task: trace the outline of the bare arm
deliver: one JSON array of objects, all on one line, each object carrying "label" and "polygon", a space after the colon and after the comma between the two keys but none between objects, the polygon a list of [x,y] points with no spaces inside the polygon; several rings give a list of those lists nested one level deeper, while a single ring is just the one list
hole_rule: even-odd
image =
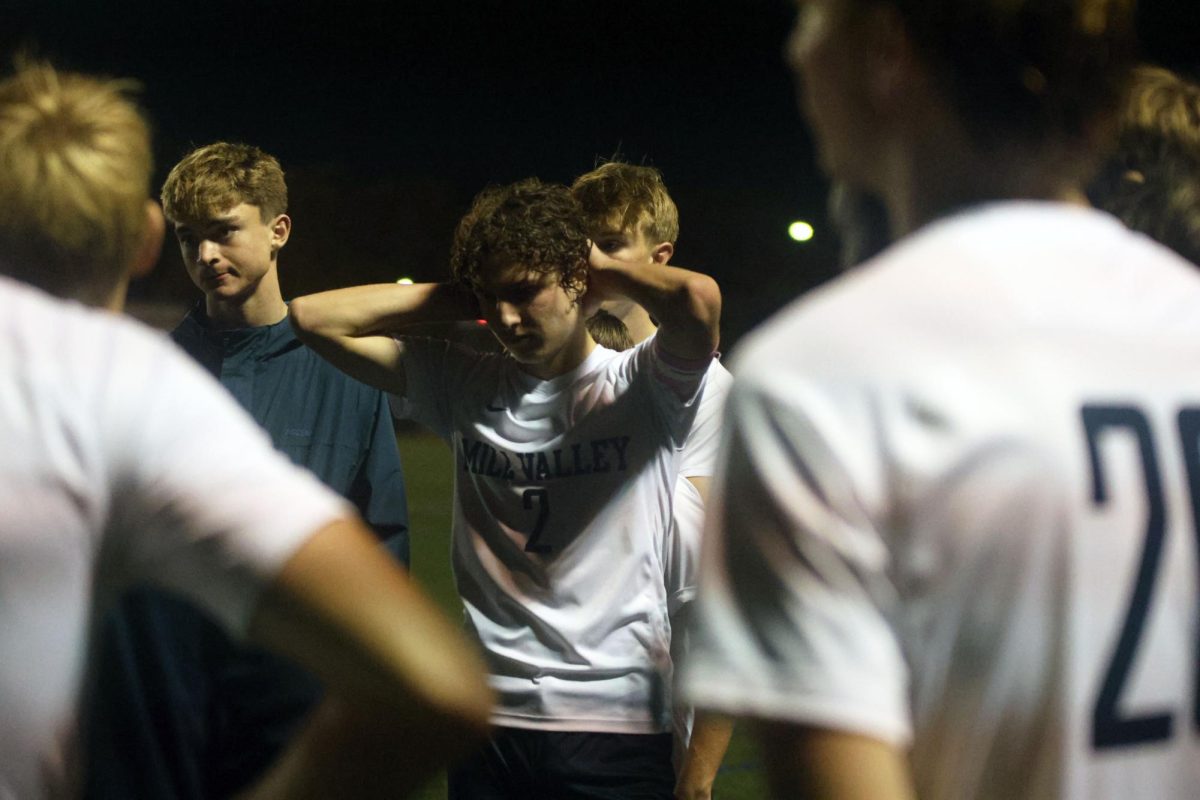
[{"label": "bare arm", "polygon": [[[706,800],[712,797],[713,786],[733,733],[734,723],[731,718],[709,712],[697,711],[691,737],[681,765],[675,791],[676,800]],[[684,640],[679,654],[686,655],[690,635],[688,631],[693,619],[690,602],[678,612],[678,618],[672,620],[672,626]],[[687,476],[687,480],[695,487],[702,502],[707,503],[711,481],[710,476]]]},{"label": "bare arm", "polygon": [[616,296],[627,297],[645,308],[659,323],[657,339],[667,352],[685,359],[698,359],[710,356],[717,348],[719,341],[719,325],[721,298],[719,287],[711,277],[684,269],[655,263],[620,261],[602,253],[593,245],[590,258],[588,305]]},{"label": "bare arm", "polygon": [[853,800],[859,798],[878,800],[916,800],[905,756],[892,747],[878,740],[853,734],[772,722],[758,725],[758,738],[765,757],[773,796],[811,800]]},{"label": "bare arm", "polygon": [[456,285],[444,283],[409,284],[378,284],[349,287],[296,298],[289,305],[289,318],[299,338],[340,369],[353,377],[388,392],[403,394],[405,389],[402,352],[391,335],[408,325],[417,323],[451,321],[478,317],[477,304],[471,294]]},{"label": "bare arm", "polygon": [[327,688],[327,697],[276,764],[246,797],[261,800],[269,798],[402,797],[421,785],[431,774],[484,737],[492,702],[481,659],[463,637],[388,558],[365,527],[356,520],[344,520],[320,530],[291,557],[260,600],[251,625],[251,637],[311,670]]},{"label": "bare arm", "polygon": [[729,745],[734,726],[733,719],[708,712],[697,711],[690,740],[680,771],[675,790],[675,800],[707,800],[711,798],[716,776]]}]

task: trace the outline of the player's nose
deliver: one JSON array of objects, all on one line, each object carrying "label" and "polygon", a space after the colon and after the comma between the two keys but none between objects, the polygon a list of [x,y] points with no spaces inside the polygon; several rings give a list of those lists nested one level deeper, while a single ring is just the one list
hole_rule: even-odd
[{"label": "player's nose", "polygon": [[201,240],[197,248],[197,261],[201,263],[208,264],[215,262],[219,254],[217,244],[209,240]]},{"label": "player's nose", "polygon": [[496,306],[496,318],[501,325],[508,328],[514,328],[519,322],[521,318],[520,312],[515,304],[503,301],[497,301]]}]

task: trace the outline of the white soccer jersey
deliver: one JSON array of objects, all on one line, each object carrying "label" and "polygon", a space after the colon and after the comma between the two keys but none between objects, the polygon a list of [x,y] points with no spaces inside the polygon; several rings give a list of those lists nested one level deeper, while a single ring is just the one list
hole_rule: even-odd
[{"label": "white soccer jersey", "polygon": [[676,489],[673,523],[664,544],[665,577],[670,611],[674,612],[694,598],[704,517],[703,503],[698,491],[687,478],[711,478],[715,472],[720,443],[723,412],[732,382],[732,375],[719,361],[713,360],[692,428],[684,445],[679,464],[679,478]]},{"label": "white soccer jersey", "polygon": [[135,580],[150,581],[184,593],[237,632],[244,629],[259,589],[309,533],[347,512],[342,501],[273,451],[264,434],[214,381],[164,339],[114,315],[65,304],[0,277],[0,613],[0,798],[68,797],[74,794],[77,777],[76,719],[84,678],[89,627],[99,602]]},{"label": "white soccer jersey", "polygon": [[925,800],[976,798],[1193,798],[1200,787],[1198,528],[1200,475],[1200,279],[1193,266],[1096,211],[1052,204],[1002,202],[933,224],[863,267],[794,304],[749,341],[735,359],[726,454],[714,493],[699,605],[703,623],[686,683],[697,703],[736,713],[856,732],[910,748],[917,794]]},{"label": "white soccer jersey", "polygon": [[470,626],[484,647],[499,702],[493,721],[498,725],[543,729],[633,733],[660,732],[667,728],[661,677],[667,665],[669,636],[660,546],[671,518],[671,495],[678,471],[678,454],[690,428],[709,362],[681,365],[662,355],[653,338],[622,354],[598,346],[574,371],[544,382],[525,373],[507,356],[475,353],[442,341],[404,338],[406,397],[396,407],[449,440],[456,459],[451,563]]},{"label": "white soccer jersey", "polygon": [[[704,503],[698,489],[688,478],[712,478],[716,468],[724,407],[732,381],[729,371],[715,359],[711,364],[693,425],[681,453],[674,497],[671,524],[662,546],[668,609],[671,626],[670,653],[673,672],[669,684],[673,689],[676,665],[682,663],[690,648],[691,604],[695,596],[705,512]],[[688,704],[676,703],[673,691],[670,698],[673,731],[675,735],[675,764],[679,765],[690,738],[693,721],[693,708]]]}]

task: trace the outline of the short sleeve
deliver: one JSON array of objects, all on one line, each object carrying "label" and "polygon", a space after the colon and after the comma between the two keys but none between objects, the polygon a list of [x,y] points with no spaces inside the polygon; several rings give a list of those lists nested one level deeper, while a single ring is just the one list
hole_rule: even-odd
[{"label": "short sleeve", "polygon": [[827,393],[799,380],[762,386],[738,373],[729,401],[723,459],[713,489],[703,555],[692,659],[685,674],[685,690],[693,703],[729,713],[849,731],[899,745],[910,738],[906,663],[888,616],[896,604],[889,576],[889,555],[876,526],[865,486],[875,465],[867,442],[872,430],[870,400],[853,391]]},{"label": "short sleeve", "polygon": [[358,475],[352,484],[349,497],[365,520],[382,540],[389,551],[402,563],[409,565],[409,536],[407,503],[405,485],[392,417],[389,411],[388,403],[383,393],[375,393],[375,411],[366,453]]},{"label": "short sleeve", "polygon": [[664,557],[665,580],[668,600],[668,613],[673,617],[683,606],[694,600],[705,510],[699,490],[686,478],[681,476],[676,479],[672,511],[672,523],[668,533]]},{"label": "short sleeve", "polygon": [[469,371],[471,361],[466,350],[460,346],[442,339],[404,336],[396,339],[403,352],[402,362],[405,374],[405,392],[403,396],[391,395],[389,399],[392,413],[399,418],[410,419],[423,425],[445,439],[451,434],[452,412],[447,400],[460,394],[454,387],[461,385]]},{"label": "short sleeve", "polygon": [[704,390],[699,402],[697,413],[682,452],[678,473],[683,477],[711,477],[714,473],[720,441],[724,407],[732,384],[732,375],[715,359],[709,367]]},{"label": "short sleeve", "polygon": [[115,498],[106,527],[107,564],[117,569],[128,583],[148,581],[183,594],[214,615],[234,634],[243,634],[261,589],[308,537],[327,524],[354,513],[342,499],[274,449],[265,433],[217,382],[166,342],[126,341],[126,346],[104,392],[100,416]]},{"label": "short sleeve", "polygon": [[658,418],[664,422],[675,448],[681,449],[691,430],[699,408],[712,358],[694,360],[682,359],[667,352],[659,344],[656,336],[652,336],[621,356],[629,355],[628,364],[632,369],[649,372],[654,389],[652,396]]}]

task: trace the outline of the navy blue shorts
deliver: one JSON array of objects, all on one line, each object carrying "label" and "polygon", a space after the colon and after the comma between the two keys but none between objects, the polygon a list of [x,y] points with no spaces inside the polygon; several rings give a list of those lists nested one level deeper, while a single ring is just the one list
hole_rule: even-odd
[{"label": "navy blue shorts", "polygon": [[672,800],[675,780],[672,764],[672,734],[628,734],[544,731],[497,727],[483,749],[449,772],[449,800]]}]

